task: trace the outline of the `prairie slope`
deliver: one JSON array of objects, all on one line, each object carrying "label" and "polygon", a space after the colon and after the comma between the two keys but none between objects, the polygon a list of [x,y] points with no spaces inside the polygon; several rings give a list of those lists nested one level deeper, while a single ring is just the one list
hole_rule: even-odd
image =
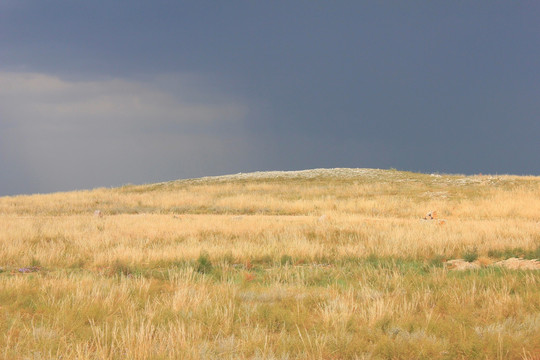
[{"label": "prairie slope", "polygon": [[[540,350],[540,270],[511,270],[487,265],[510,257],[540,258],[540,177],[439,175],[372,169],[317,169],[291,172],[259,172],[76,192],[0,198],[0,350],[0,358],[15,359],[32,357],[73,359],[178,358],[184,359],[259,358],[270,359],[325,358],[535,358]],[[481,268],[462,272],[451,271],[445,261],[458,258],[476,261]],[[427,212],[436,210],[439,220],[422,220]]]}]

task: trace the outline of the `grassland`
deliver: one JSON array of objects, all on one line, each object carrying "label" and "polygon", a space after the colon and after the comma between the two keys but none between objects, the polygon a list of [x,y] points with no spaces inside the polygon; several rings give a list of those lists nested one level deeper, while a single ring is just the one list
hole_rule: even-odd
[{"label": "grassland", "polygon": [[[367,169],[340,169],[232,176],[65,193],[0,198],[0,359],[540,359],[540,270],[513,270],[488,264],[511,257],[540,258],[540,177],[435,175]],[[477,270],[451,271],[445,261],[458,258],[478,259],[483,266]],[[430,210],[436,210],[445,223],[420,220]],[[103,216],[93,215],[99,209]]]}]

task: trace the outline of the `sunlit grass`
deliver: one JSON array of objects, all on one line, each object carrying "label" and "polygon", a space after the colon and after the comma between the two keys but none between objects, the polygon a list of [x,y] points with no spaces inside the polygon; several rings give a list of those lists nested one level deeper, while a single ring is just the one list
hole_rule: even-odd
[{"label": "sunlit grass", "polygon": [[[322,173],[315,177],[206,179],[68,193],[0,198],[0,359],[358,359],[398,358],[407,359],[536,359],[540,353],[540,270],[513,270],[487,265],[509,257],[538,258],[540,253],[540,177],[434,176],[394,171],[371,170],[362,175],[342,177]],[[450,272],[444,261],[457,258],[482,261],[482,269]],[[445,223],[421,220],[427,212],[436,210]],[[104,217],[93,216],[99,208]]]}]

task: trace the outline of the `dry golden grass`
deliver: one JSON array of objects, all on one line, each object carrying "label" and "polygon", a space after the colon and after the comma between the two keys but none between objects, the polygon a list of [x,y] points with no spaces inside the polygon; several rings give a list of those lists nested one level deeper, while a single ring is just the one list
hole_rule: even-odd
[{"label": "dry golden grass", "polygon": [[[11,359],[369,359],[386,358],[467,359],[537,359],[540,353],[540,270],[512,270],[490,264],[512,257],[540,258],[540,177],[429,175],[395,171],[338,169],[309,171],[292,174],[256,174],[67,193],[0,198],[0,358]],[[460,257],[478,259],[481,269],[461,272],[450,271],[443,262]],[[437,211],[438,220],[422,220],[429,211]],[[103,216],[93,215],[99,209]]]}]

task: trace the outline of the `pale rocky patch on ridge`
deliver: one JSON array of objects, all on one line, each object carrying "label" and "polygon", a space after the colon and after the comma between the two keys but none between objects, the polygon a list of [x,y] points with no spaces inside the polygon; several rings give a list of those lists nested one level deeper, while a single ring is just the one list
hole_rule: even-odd
[{"label": "pale rocky patch on ridge", "polygon": [[206,181],[222,181],[252,179],[274,179],[279,178],[290,179],[297,178],[306,179],[322,177],[348,178],[361,177],[370,177],[375,178],[388,172],[387,170],[373,169],[364,169],[360,168],[356,169],[348,168],[335,168],[333,169],[316,169],[293,171],[262,171],[247,173],[240,173],[227,175],[203,177],[191,180]]},{"label": "pale rocky patch on ridge", "polygon": [[[431,183],[445,186],[452,185],[460,186],[472,184],[494,185],[502,181],[509,182],[515,177],[504,175],[490,176],[492,175],[470,175],[470,176],[455,174],[431,174],[413,173],[392,169],[356,168],[319,168],[317,169],[312,169],[293,171],[262,171],[195,178],[181,179],[154,184],[153,185],[178,183],[223,182],[239,180],[289,179],[339,178],[344,179],[364,178],[384,181],[405,182],[417,182],[422,181],[417,177],[424,175],[429,178]],[[447,198],[449,194],[442,192],[425,194],[429,197]]]}]

